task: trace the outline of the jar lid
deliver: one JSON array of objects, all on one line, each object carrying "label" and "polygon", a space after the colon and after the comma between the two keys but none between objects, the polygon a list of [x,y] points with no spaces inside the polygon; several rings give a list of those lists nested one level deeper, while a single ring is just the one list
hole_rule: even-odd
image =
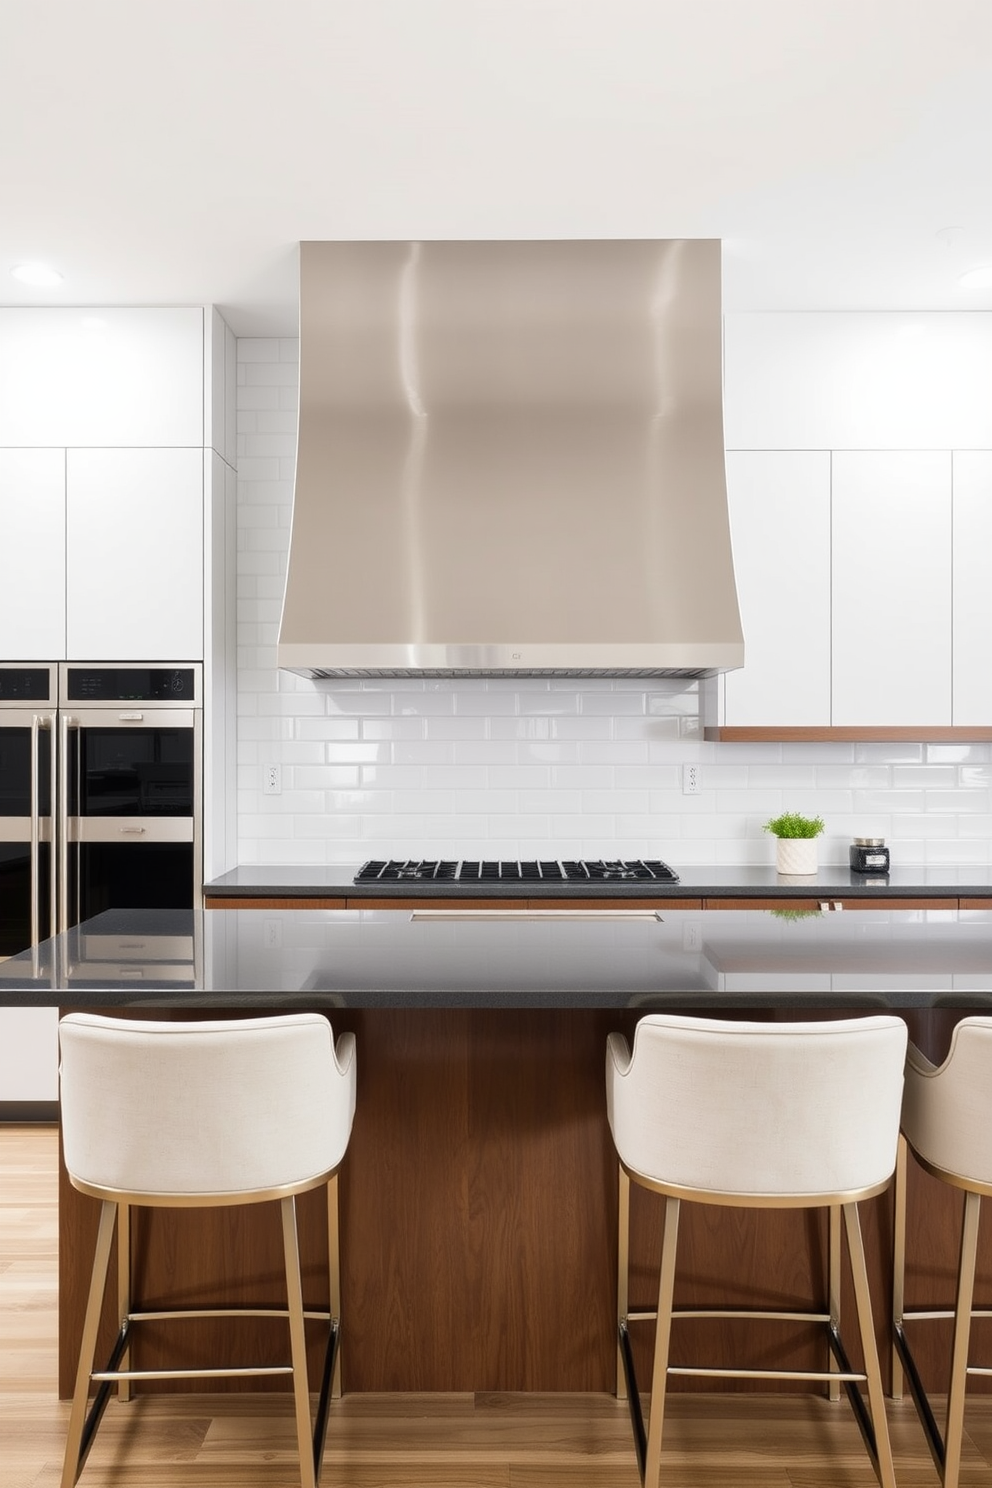
[{"label": "jar lid", "polygon": [[853,839],[854,846],[869,848],[876,848],[884,846],[885,839],[881,838],[869,838],[857,837]]}]

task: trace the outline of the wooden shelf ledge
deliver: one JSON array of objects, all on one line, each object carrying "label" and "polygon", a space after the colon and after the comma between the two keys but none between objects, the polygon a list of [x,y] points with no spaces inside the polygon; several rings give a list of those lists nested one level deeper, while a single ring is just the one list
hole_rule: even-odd
[{"label": "wooden shelf ledge", "polygon": [[704,740],[722,742],[889,742],[956,743],[992,742],[992,726],[803,726],[726,726],[705,728]]}]

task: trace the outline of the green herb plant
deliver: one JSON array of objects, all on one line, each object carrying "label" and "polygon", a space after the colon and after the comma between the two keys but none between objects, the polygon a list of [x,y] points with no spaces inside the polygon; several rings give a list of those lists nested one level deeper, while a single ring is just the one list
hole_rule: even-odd
[{"label": "green herb plant", "polygon": [[814,838],[826,829],[822,817],[808,817],[798,813],[785,813],[766,822],[763,829],[772,833],[776,838],[796,839]]}]

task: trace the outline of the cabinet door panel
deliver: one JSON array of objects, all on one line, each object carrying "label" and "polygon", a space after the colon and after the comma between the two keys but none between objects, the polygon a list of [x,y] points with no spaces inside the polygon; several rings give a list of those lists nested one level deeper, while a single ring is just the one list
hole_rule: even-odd
[{"label": "cabinet door panel", "polygon": [[65,456],[62,450],[32,449],[0,449],[0,656],[10,660],[61,660],[65,653]]},{"label": "cabinet door panel", "polygon": [[58,1010],[54,1008],[24,1008],[0,1007],[0,1101],[21,1102],[51,1102],[58,1100]]},{"label": "cabinet door panel", "polygon": [[203,458],[201,449],[161,449],[157,450],[69,450],[67,456],[67,654],[69,659],[162,660],[203,659]]},{"label": "cabinet door panel", "polygon": [[992,554],[992,451],[964,451],[953,455],[953,724],[958,725],[984,725],[992,723],[992,586],[989,567]]},{"label": "cabinet door panel", "polygon": [[203,311],[195,308],[85,309],[20,308],[0,310],[0,445],[82,447],[203,446]]},{"label": "cabinet door panel", "polygon": [[726,674],[725,722],[729,725],[827,725],[830,721],[830,457],[825,451],[728,452],[727,473],[734,560],[745,639],[745,668]]},{"label": "cabinet door panel", "polygon": [[833,454],[832,497],[833,539],[832,617],[833,621],[833,725],[949,725],[951,721],[951,460],[949,452],[839,452]]},{"label": "cabinet door panel", "polygon": [[727,449],[941,450],[992,447],[992,402],[987,391],[992,381],[992,318],[985,314],[901,312],[773,313],[727,314],[725,325],[725,426]]}]

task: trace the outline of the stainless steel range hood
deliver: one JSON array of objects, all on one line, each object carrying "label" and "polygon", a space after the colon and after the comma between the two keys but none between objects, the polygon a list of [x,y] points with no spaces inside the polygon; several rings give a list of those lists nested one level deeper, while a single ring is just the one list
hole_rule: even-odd
[{"label": "stainless steel range hood", "polygon": [[303,243],[301,247],[301,378],[298,455],[290,555],[277,664],[309,677],[361,676],[586,675],[701,676],[743,665],[743,643],[733,571],[726,494],[722,415],[720,244],[716,240]]}]

